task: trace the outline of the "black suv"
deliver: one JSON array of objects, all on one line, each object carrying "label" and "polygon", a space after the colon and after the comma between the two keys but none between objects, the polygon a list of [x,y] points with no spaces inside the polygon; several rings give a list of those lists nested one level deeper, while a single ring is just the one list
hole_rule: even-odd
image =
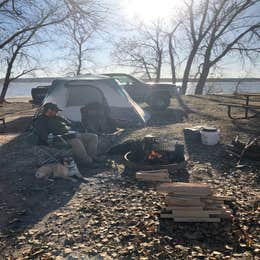
[{"label": "black suv", "polygon": [[146,83],[128,74],[118,73],[109,73],[103,75],[109,76],[113,78],[117,81],[119,85],[123,87],[136,102],[145,102],[150,105],[153,109],[158,110],[165,110],[170,104],[170,98],[179,94],[175,85],[170,83]]}]

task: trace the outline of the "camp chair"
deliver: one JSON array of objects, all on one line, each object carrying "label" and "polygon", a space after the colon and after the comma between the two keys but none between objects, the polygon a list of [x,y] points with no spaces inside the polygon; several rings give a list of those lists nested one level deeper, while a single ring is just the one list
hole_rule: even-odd
[{"label": "camp chair", "polygon": [[39,137],[36,132],[34,128],[30,133],[27,138],[27,142],[31,145],[33,146],[33,151],[34,155],[38,158],[46,158],[46,160],[41,161],[40,164],[43,165],[48,163],[59,162],[61,157],[70,156],[72,153],[70,144],[65,140],[63,136],[59,135],[55,135],[52,142],[47,145],[38,145],[39,141]]}]

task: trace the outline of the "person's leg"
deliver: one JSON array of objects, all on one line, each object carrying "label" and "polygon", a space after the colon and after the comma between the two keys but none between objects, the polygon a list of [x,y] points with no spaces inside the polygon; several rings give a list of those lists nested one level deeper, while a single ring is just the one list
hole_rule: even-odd
[{"label": "person's leg", "polygon": [[68,142],[71,145],[73,154],[75,156],[76,160],[80,161],[81,163],[88,164],[93,162],[92,158],[91,158],[86,150],[84,145],[80,138],[75,138],[68,140]]},{"label": "person's leg", "polygon": [[82,133],[81,135],[80,133],[80,138],[82,141],[85,147],[87,153],[92,159],[96,157],[97,153],[98,140],[98,136],[96,134],[88,133]]}]

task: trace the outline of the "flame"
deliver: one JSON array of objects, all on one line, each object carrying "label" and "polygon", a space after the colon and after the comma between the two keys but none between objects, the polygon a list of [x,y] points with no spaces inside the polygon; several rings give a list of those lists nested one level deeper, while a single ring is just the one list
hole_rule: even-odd
[{"label": "flame", "polygon": [[148,156],[148,158],[147,156],[148,160],[161,159],[163,156],[158,152],[154,150],[152,150]]}]

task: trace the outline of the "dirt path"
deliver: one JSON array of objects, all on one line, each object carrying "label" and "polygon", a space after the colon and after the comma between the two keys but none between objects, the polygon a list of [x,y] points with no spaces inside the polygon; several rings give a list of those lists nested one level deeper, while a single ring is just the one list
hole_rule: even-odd
[{"label": "dirt path", "polygon": [[[83,174],[89,179],[87,183],[73,183],[61,180],[51,181],[42,181],[34,179],[35,165],[32,152],[23,141],[23,136],[17,137],[0,149],[0,210],[0,258],[7,259],[86,259],[91,256],[100,259],[230,259],[247,259],[252,259],[260,253],[259,228],[259,210],[257,203],[259,199],[259,179],[260,169],[254,166],[239,169],[235,168],[235,160],[225,156],[223,144],[230,142],[238,132],[244,140],[251,134],[259,134],[260,122],[241,120],[234,122],[227,118],[225,108],[215,105],[226,98],[214,97],[185,97],[185,104],[192,110],[188,111],[173,100],[171,108],[163,113],[154,114],[152,123],[146,128],[129,132],[126,139],[143,137],[145,134],[152,133],[171,142],[184,142],[182,131],[183,127],[200,124],[214,125],[221,129],[222,143],[213,149],[201,146],[186,150],[189,156],[187,173],[172,173],[173,180],[207,182],[220,194],[235,196],[235,201],[230,205],[233,210],[234,220],[213,224],[175,224],[170,221],[160,221],[158,216],[163,202],[163,196],[157,193],[153,185],[142,185],[122,173],[122,166],[118,160],[118,168],[87,171]],[[26,112],[22,115],[27,118]]]}]

